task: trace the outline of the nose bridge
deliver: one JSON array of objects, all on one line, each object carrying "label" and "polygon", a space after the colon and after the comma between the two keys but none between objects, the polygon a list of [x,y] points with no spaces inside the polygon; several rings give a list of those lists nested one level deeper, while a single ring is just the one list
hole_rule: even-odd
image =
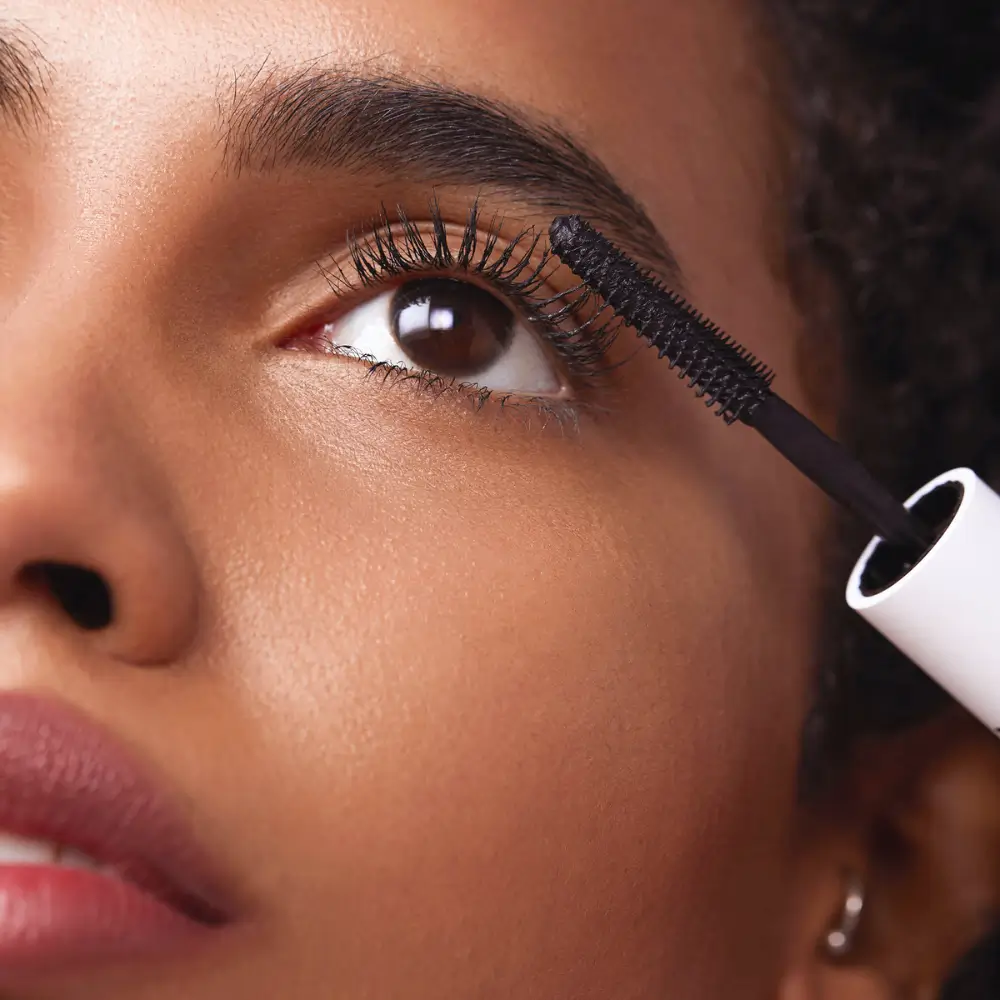
[{"label": "nose bridge", "polygon": [[79,274],[73,282],[37,281],[0,326],[0,471],[1,476],[44,475],[67,483],[98,471],[115,451],[114,424],[121,433],[127,422],[122,420],[132,392],[128,379],[115,376],[124,359],[119,344],[123,328],[131,328],[133,336],[141,335],[140,327],[129,319],[121,304],[89,288]]},{"label": "nose bridge", "polygon": [[101,274],[78,270],[62,282],[37,280],[0,327],[0,606],[41,600],[25,586],[26,570],[45,562],[83,568],[103,580],[110,592],[115,617],[100,636],[92,637],[117,658],[137,663],[167,662],[190,642],[196,620],[198,575],[170,489],[149,433],[140,433],[142,400],[155,390],[143,365],[143,341],[151,335],[138,298],[119,293]]}]

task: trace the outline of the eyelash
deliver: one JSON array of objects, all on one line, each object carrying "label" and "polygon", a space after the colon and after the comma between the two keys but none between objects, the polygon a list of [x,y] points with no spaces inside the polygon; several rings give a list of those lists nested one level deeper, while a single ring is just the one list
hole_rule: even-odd
[{"label": "eyelash", "polygon": [[520,396],[509,392],[497,393],[489,388],[385,362],[330,344],[327,350],[366,362],[369,375],[380,375],[383,382],[401,381],[435,393],[457,390],[469,396],[478,411],[495,396],[503,407],[528,403],[545,414],[575,423],[581,409],[597,408],[587,397],[610,370],[606,356],[622,324],[607,308],[587,309],[594,296],[581,283],[551,296],[543,292],[557,265],[548,245],[538,252],[543,239],[532,227],[524,228],[504,241],[504,219],[495,213],[483,230],[478,200],[472,204],[456,250],[452,249],[445,220],[436,199],[430,202],[427,223],[416,223],[398,206],[393,221],[385,208],[365,235],[351,234],[347,240],[353,274],[350,278],[339,265],[320,266],[334,291],[341,297],[383,285],[395,279],[442,273],[474,276],[512,305],[516,314],[536,330],[562,363],[574,383],[575,397],[567,400]]}]

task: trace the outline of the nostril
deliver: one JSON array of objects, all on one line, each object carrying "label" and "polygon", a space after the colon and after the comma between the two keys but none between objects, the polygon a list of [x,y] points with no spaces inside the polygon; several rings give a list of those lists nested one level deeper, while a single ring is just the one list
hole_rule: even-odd
[{"label": "nostril", "polygon": [[113,603],[110,588],[98,573],[75,565],[47,562],[34,564],[26,569],[26,574],[48,590],[77,625],[84,629],[94,631],[107,628],[113,620]]}]

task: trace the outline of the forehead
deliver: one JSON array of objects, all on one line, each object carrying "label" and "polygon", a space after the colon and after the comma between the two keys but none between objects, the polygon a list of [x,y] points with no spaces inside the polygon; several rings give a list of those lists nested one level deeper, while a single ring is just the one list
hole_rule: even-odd
[{"label": "forehead", "polygon": [[[207,5],[194,0],[135,1],[110,4],[97,0],[12,0],[0,6],[0,19],[33,32],[56,61],[87,67],[92,78],[117,78],[124,72],[141,68],[151,84],[181,83],[175,72],[181,68],[192,87],[237,68],[253,70],[264,58],[291,64],[326,59],[355,64],[375,60],[384,68],[460,74],[465,81],[514,83],[504,74],[516,66],[524,96],[569,79],[591,96],[603,90],[603,81],[622,94],[636,83],[683,84],[687,89],[719,78],[724,90],[729,79],[746,73],[745,58],[736,58],[746,42],[749,23],[738,0],[623,0],[611,5],[599,0],[576,0],[540,4],[532,0],[509,0],[501,5],[471,4],[462,0],[240,0],[222,5]],[[633,92],[632,99],[644,103],[643,92]]]},{"label": "forehead", "polygon": [[[269,68],[290,71],[317,64],[357,72],[374,70],[426,77],[553,116],[590,146],[599,143],[611,171],[633,178],[635,188],[649,187],[663,168],[664,152],[675,166],[671,183],[695,187],[697,174],[718,159],[737,157],[749,166],[766,155],[766,110],[752,28],[738,0],[634,0],[609,4],[601,0],[541,4],[533,0],[507,0],[502,4],[475,4],[453,0],[245,0],[219,5],[183,0],[106,3],[99,0],[29,0],[0,4],[0,25],[12,26],[46,57],[50,101],[64,141],[125,147],[155,146],[209,121],[229,95]],[[699,161],[686,172],[684,160]]]}]

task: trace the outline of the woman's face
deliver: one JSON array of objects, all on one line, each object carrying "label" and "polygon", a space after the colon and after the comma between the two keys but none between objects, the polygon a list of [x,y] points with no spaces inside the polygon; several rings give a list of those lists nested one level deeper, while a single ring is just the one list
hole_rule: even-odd
[{"label": "woman's face", "polygon": [[[624,998],[768,996],[781,965],[798,735],[807,700],[816,585],[812,553],[823,515],[812,490],[745,429],[724,426],[628,330],[607,349],[585,330],[568,338],[523,318],[574,283],[563,270],[519,290],[510,241],[562,211],[581,211],[618,238],[778,371],[784,396],[810,409],[796,356],[796,319],[780,274],[780,170],[758,40],[739,3],[463,3],[458,0],[240,0],[229,4],[11,0],[2,6],[9,84],[2,92],[0,450],[3,688],[41,692],[74,706],[130,747],[174,798],[237,901],[233,923],[167,955],[36,963],[8,976],[23,996],[72,998]],[[100,573],[112,596],[114,617],[107,629],[83,629],[29,567],[48,560]],[[457,250],[477,196],[477,254],[468,263],[421,257],[400,219],[410,218],[424,248]],[[376,361],[428,369],[445,379],[411,378]],[[370,268],[363,282],[345,233]],[[497,390],[487,401],[461,382]],[[18,93],[30,70],[35,96]]]}]

